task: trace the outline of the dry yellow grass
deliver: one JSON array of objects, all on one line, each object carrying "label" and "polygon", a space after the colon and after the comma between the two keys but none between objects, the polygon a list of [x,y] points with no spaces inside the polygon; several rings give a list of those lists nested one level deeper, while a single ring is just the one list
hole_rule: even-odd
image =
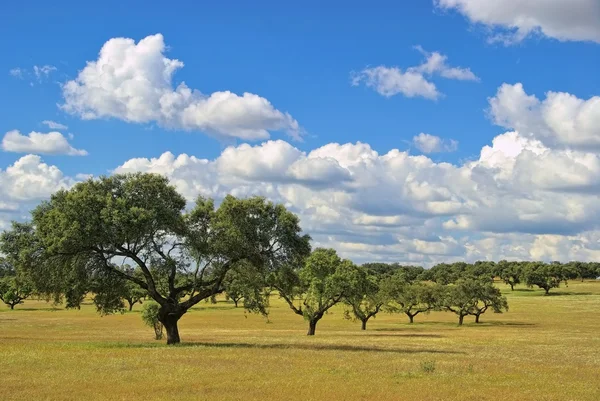
[{"label": "dry yellow grass", "polygon": [[[213,305],[203,303],[182,318],[180,328],[183,345],[170,348],[152,339],[152,330],[143,326],[138,312],[105,317],[98,316],[90,304],[78,311],[54,310],[48,303],[30,300],[13,311],[0,306],[0,399],[5,400],[316,400],[536,400],[600,400],[600,286],[599,282],[574,283],[553,292],[557,295],[544,297],[540,291],[503,291],[509,296],[510,312],[503,314],[486,313],[476,326],[469,317],[464,327],[457,327],[454,314],[440,312],[417,317],[414,325],[408,325],[404,316],[383,314],[371,321],[366,332],[359,330],[361,325],[342,319],[342,308],[336,309],[319,323],[315,338],[305,337],[306,323],[277,300],[273,300],[271,323],[256,315],[248,315],[224,302]],[[433,363],[436,370],[428,373],[424,367]]]}]

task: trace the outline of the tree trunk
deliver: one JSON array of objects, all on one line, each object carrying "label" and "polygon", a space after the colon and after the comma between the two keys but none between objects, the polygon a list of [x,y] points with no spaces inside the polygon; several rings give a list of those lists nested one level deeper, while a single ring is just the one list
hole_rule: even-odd
[{"label": "tree trunk", "polygon": [[15,304],[11,304],[13,303],[9,304],[11,310],[15,310],[14,309]]},{"label": "tree trunk", "polygon": [[480,323],[479,318],[480,320],[480,315],[479,313],[475,315],[475,323]]},{"label": "tree trunk", "polygon": [[410,324],[414,323],[414,315],[410,314],[407,314],[407,315],[409,318],[409,322]]},{"label": "tree trunk", "polygon": [[367,323],[368,319],[362,319],[362,323],[361,330],[366,330]]},{"label": "tree trunk", "polygon": [[129,311],[131,312],[133,308],[134,302],[133,302],[130,300],[128,300],[129,306]]},{"label": "tree trunk", "polygon": [[238,308],[238,302],[239,300],[237,299],[233,299],[235,307],[236,308]]},{"label": "tree trunk", "polygon": [[544,288],[545,292],[545,295],[548,295],[549,293],[550,288],[548,287],[549,288]]},{"label": "tree trunk", "polygon": [[459,323],[458,323],[459,325],[463,325],[464,316],[465,315],[461,314],[459,316]]},{"label": "tree trunk", "polygon": [[168,303],[161,306],[159,310],[158,317],[159,321],[163,324],[167,334],[167,345],[171,345],[180,343],[180,338],[178,328],[178,321],[186,312],[186,310],[178,305],[170,304]]},{"label": "tree trunk", "polygon": [[309,321],[309,328],[307,334],[309,336],[311,336],[315,335],[317,320],[313,320],[315,319]]},{"label": "tree trunk", "polygon": [[514,291],[514,284],[512,283],[509,284],[511,288],[511,291]]}]

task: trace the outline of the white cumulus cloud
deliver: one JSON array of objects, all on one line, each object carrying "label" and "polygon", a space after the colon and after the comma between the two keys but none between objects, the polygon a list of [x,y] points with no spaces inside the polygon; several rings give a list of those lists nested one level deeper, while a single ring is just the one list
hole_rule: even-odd
[{"label": "white cumulus cloud", "polygon": [[155,122],[167,128],[200,131],[220,137],[254,140],[267,139],[272,131],[284,131],[295,139],[299,139],[301,130],[297,121],[290,114],[277,110],[266,98],[250,93],[236,94],[226,90],[206,95],[182,82],[173,87],[173,74],[184,66],[182,61],[165,57],[166,46],[162,34],[156,34],[142,39],[138,43],[128,38],[113,38],[106,42],[101,49],[97,60],[88,62],[75,79],[65,83],[63,87],[64,103],[62,109],[85,119],[113,118],[136,123],[148,123]]},{"label": "white cumulus cloud", "polygon": [[42,124],[46,125],[51,129],[60,129],[64,130],[68,129],[68,126],[65,125],[51,120],[45,120],[41,122],[43,123]]},{"label": "white cumulus cloud", "polygon": [[429,80],[430,76],[438,75],[448,79],[476,81],[480,79],[468,68],[452,67],[447,64],[447,57],[438,52],[427,52],[420,46],[414,46],[427,59],[420,65],[408,68],[404,71],[399,67],[378,66],[374,67],[368,67],[359,72],[351,74],[351,82],[354,87],[363,83],[385,97],[389,97],[400,94],[410,98],[415,97],[421,97],[433,100],[438,99],[441,95],[434,83]]},{"label": "white cumulus cloud", "polygon": [[17,130],[13,130],[6,133],[1,143],[3,151],[22,153],[34,153],[39,154],[81,156],[88,155],[87,151],[81,149],[77,149],[71,146],[66,138],[59,132],[54,131],[47,133],[31,132],[27,135],[23,135]]},{"label": "white cumulus cloud", "polygon": [[493,32],[490,41],[501,41],[507,44],[518,42],[533,34],[538,34],[564,41],[589,41],[600,43],[600,2],[596,0],[433,0],[437,7],[444,9],[454,9],[467,17],[471,22],[485,25],[492,28]]},{"label": "white cumulus cloud", "polygon": [[513,129],[525,136],[534,137],[550,147],[569,147],[579,149],[585,149],[591,147],[600,148],[600,97],[596,96],[586,100],[579,98],[572,94],[561,92],[547,92],[545,100],[540,100],[536,96],[527,94],[520,82],[514,85],[503,84],[498,90],[496,95],[489,99],[491,116],[496,124],[509,129]]},{"label": "white cumulus cloud", "polygon": [[415,147],[424,153],[453,152],[458,149],[458,142],[452,139],[448,140],[443,139],[437,136],[432,135],[425,133],[421,133],[418,135],[414,136],[412,141]]}]

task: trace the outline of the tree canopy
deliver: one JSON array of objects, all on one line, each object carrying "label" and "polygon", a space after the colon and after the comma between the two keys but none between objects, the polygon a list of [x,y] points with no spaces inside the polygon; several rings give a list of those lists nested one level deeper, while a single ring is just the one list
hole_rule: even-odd
[{"label": "tree canopy", "polygon": [[[245,261],[256,270],[271,271],[310,252],[309,236],[301,234],[298,218],[281,206],[259,197],[240,199],[227,195],[217,209],[213,200],[199,197],[190,211],[186,212],[186,201],[164,177],[152,174],[126,174],[87,180],[68,190],[58,191],[34,210],[32,224],[17,226],[8,234],[27,246],[14,252],[26,264],[42,290],[57,297],[67,292],[64,283],[71,282],[70,289],[79,284],[85,287],[95,279],[96,305],[105,314],[121,309],[113,286],[117,279],[125,280],[143,290],[147,296],[159,304],[158,317],[166,329],[168,345],[180,342],[177,322],[194,304],[224,291],[224,277],[239,261]],[[136,274],[121,267],[124,262],[132,265],[142,273]],[[75,293],[70,300],[76,304],[79,299]]]}]

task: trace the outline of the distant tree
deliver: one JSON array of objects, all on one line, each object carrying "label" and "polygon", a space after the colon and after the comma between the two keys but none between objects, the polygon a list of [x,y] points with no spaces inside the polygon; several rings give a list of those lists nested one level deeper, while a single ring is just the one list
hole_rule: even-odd
[{"label": "distant tree", "polygon": [[[273,270],[295,258],[310,251],[309,237],[300,235],[299,219],[282,205],[276,205],[259,197],[244,199],[226,196],[217,209],[212,200],[199,198],[191,211],[185,213],[186,201],[164,177],[152,174],[128,174],[92,179],[76,184],[72,189],[59,191],[33,211],[33,222],[30,233],[21,232],[23,238],[29,236],[32,244],[17,253],[25,255],[36,255],[34,263],[27,263],[43,292],[57,296],[58,291],[64,293],[64,284],[67,278],[83,286],[100,271],[118,275],[136,285],[160,305],[158,317],[166,330],[168,344],[180,343],[178,321],[191,307],[224,291],[224,276],[238,261],[247,260],[257,269]],[[117,268],[116,261],[130,263],[141,270],[143,279]],[[105,313],[114,308],[114,303],[100,306]],[[101,292],[110,292],[109,288],[103,287]],[[104,297],[112,302],[113,297]]]},{"label": "distant tree", "polygon": [[571,262],[564,264],[563,267],[565,275],[568,279],[578,279],[583,282],[586,279],[594,279],[600,275],[600,270],[598,270],[598,264],[594,262],[587,262],[571,261]]},{"label": "distant tree", "polygon": [[475,316],[475,322],[480,324],[480,316],[490,309],[495,313],[501,313],[508,310],[508,303],[506,297],[502,296],[501,291],[492,284],[486,281],[474,281],[469,283],[470,289],[474,295],[473,300],[473,306],[469,314]]},{"label": "distant tree", "polygon": [[348,319],[361,321],[361,329],[366,331],[367,322],[378,314],[385,303],[386,299],[380,288],[380,277],[365,268],[361,266],[356,268],[353,274],[349,274],[351,280],[344,296],[344,303],[350,308],[345,311],[345,317]]},{"label": "distant tree", "polygon": [[[0,300],[12,309],[17,305],[22,304],[24,300],[31,296],[34,292],[33,284],[26,272],[19,268],[19,261],[13,258],[12,259],[10,254],[6,257],[0,257]],[[4,242],[4,238],[0,238],[0,252],[5,252],[8,250]]]},{"label": "distant tree", "polygon": [[269,295],[269,290],[264,272],[254,267],[248,261],[244,260],[235,265],[226,275],[224,281],[224,285],[226,296],[233,301],[236,309],[240,301],[243,301],[244,308],[250,311],[254,311],[266,316],[268,315]]},{"label": "distant tree", "polygon": [[514,290],[514,286],[520,284],[523,271],[521,263],[517,262],[510,262],[503,260],[498,263],[498,267],[499,275],[503,282],[511,287],[511,291]]},{"label": "distant tree", "polygon": [[141,315],[143,322],[154,330],[156,340],[161,340],[163,337],[163,325],[159,318],[160,305],[154,301],[150,301],[145,303],[143,307]]},{"label": "distant tree", "polygon": [[528,262],[524,269],[523,274],[525,282],[529,287],[536,286],[545,290],[545,295],[549,294],[550,289],[559,287],[561,282],[566,281],[565,272],[563,268],[560,264],[549,264],[542,262]]},{"label": "distant tree", "polygon": [[287,303],[293,312],[304,317],[310,323],[307,335],[311,336],[315,334],[317,324],[327,311],[342,300],[345,294],[349,292],[351,283],[356,267],[348,260],[341,260],[334,249],[316,248],[303,264],[300,260],[295,266],[289,265],[276,272],[271,278],[271,285],[277,290],[279,294]]},{"label": "distant tree", "polygon": [[475,279],[493,282],[495,276],[496,268],[496,263],[489,261],[478,261],[474,263],[467,265],[462,278],[473,278]]},{"label": "distant tree", "polygon": [[24,300],[28,298],[34,292],[30,282],[28,280],[15,276],[5,276],[0,279],[0,300],[12,309],[17,305],[22,304]]},{"label": "distant tree", "polygon": [[371,263],[365,263],[361,266],[367,270],[372,274],[376,275],[380,277],[390,276],[396,272],[400,267],[400,265],[393,263],[389,263],[373,262]]},{"label": "distant tree", "polygon": [[410,323],[414,323],[414,317],[421,313],[427,313],[437,308],[440,301],[440,285],[431,285],[423,283],[410,283],[405,280],[402,274],[396,274],[382,285],[383,291],[386,295],[388,302],[385,307],[389,312],[402,313],[408,317]]},{"label": "distant tree", "polygon": [[441,263],[434,266],[430,269],[432,278],[432,281],[442,285],[445,285],[456,282],[459,278],[463,277],[464,270],[466,270],[466,263],[457,263],[453,264]]}]

